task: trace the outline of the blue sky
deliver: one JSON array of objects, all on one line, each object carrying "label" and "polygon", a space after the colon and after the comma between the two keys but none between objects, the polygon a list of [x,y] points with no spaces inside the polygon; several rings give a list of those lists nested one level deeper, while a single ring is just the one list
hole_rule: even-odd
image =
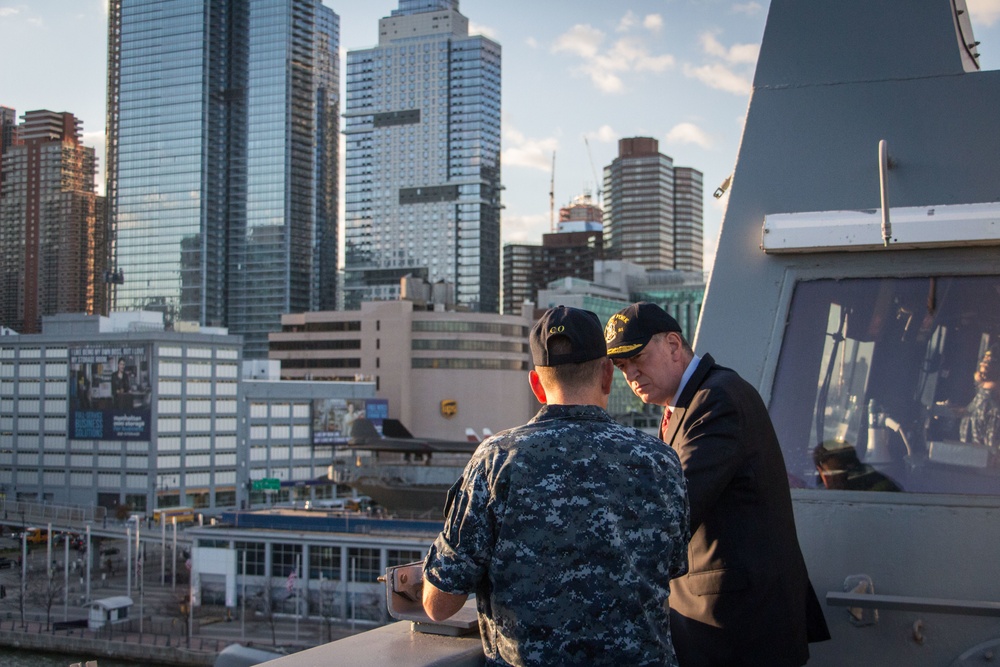
[{"label": "blue sky", "polygon": [[[460,10],[470,19],[471,32],[486,34],[503,45],[502,134],[504,198],[503,241],[536,242],[549,230],[549,194],[553,150],[556,154],[555,201],[557,209],[585,190],[595,191],[595,178],[615,156],[619,137],[654,136],[676,165],[696,167],[705,174],[705,233],[706,267],[710,269],[726,199],[716,200],[710,194],[734,168],[755,63],[767,13],[768,0],[626,0],[616,3],[587,0],[460,0]],[[0,0],[0,27],[5,58],[0,70],[0,104],[23,112],[37,108],[71,112],[84,121],[84,143],[96,147],[102,167],[104,162],[106,39],[106,0]],[[397,0],[323,0],[341,16],[341,51],[376,45],[378,20],[397,7]],[[967,0],[984,69],[1000,68],[1000,0]]]}]

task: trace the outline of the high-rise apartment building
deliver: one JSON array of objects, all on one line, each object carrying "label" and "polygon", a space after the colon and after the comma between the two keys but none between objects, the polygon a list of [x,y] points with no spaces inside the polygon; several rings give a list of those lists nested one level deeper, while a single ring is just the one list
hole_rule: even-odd
[{"label": "high-rise apartment building", "polygon": [[459,12],[458,0],[400,0],[398,9],[380,21],[378,46],[348,52],[345,121],[346,147],[345,256],[344,307],[357,310],[362,301],[398,299],[400,279],[408,274],[432,283],[443,281],[454,284],[457,303],[476,311],[495,312],[499,309],[500,264],[500,109],[501,47],[484,36],[469,36],[467,18]]},{"label": "high-rise apartment building", "polygon": [[674,168],[672,158],[659,152],[658,140],[646,137],[633,137],[619,140],[619,155],[604,170],[604,214],[605,236],[609,256],[632,262],[649,269],[700,271],[702,266],[702,173],[690,168]]},{"label": "high-rise apartment building", "polygon": [[703,174],[698,170],[688,167],[674,167],[674,270],[689,272],[701,272],[703,268],[703,236],[704,232],[703,203]]},{"label": "high-rise apartment building", "polygon": [[0,170],[3,176],[0,182],[0,324],[22,333],[40,332],[42,315],[77,312],[92,314],[101,312],[104,302],[104,272],[107,255],[107,239],[104,200],[96,195],[94,187],[96,168],[95,150],[81,143],[82,123],[72,114],[41,110],[25,112],[21,126],[14,132],[7,121],[14,111],[0,114],[5,142]]},{"label": "high-rise apartment building", "polygon": [[521,314],[524,301],[534,303],[540,280],[538,268],[542,261],[542,246],[531,244],[518,244],[508,243],[503,246],[503,314]]},{"label": "high-rise apartment building", "polygon": [[114,233],[116,267],[125,277],[116,288],[115,307],[119,310],[154,310],[163,312],[169,327],[179,320],[224,327],[245,337],[247,358],[266,357],[268,332],[280,330],[280,314],[334,307],[336,302],[338,128],[339,124],[339,17],[317,0],[111,0],[109,14],[108,157],[108,197]]}]

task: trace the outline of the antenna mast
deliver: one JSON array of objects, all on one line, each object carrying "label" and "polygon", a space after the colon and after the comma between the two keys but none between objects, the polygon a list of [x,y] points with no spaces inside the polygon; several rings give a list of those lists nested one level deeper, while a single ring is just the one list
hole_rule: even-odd
[{"label": "antenna mast", "polygon": [[602,204],[601,197],[601,185],[597,178],[597,174],[592,157],[588,139],[584,135],[584,140],[595,184],[596,204],[600,208]]},{"label": "antenna mast", "polygon": [[555,233],[554,208],[554,184],[555,164],[556,152],[553,150],[551,175],[549,196],[550,202],[550,233]]}]

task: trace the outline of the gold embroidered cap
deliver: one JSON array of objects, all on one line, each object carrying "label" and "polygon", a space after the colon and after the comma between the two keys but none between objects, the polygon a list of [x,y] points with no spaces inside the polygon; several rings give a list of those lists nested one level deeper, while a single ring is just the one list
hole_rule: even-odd
[{"label": "gold embroidered cap", "polygon": [[608,356],[612,358],[628,358],[638,354],[656,333],[676,332],[681,333],[681,329],[677,321],[656,304],[645,302],[638,302],[623,309],[611,317],[607,323],[604,332]]}]

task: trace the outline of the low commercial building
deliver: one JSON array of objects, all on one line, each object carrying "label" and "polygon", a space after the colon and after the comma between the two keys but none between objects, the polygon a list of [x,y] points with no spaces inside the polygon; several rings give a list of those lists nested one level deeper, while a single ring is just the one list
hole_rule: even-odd
[{"label": "low commercial building", "polygon": [[440,520],[428,521],[379,518],[356,513],[277,509],[249,512],[225,512],[217,525],[188,529],[188,535],[192,537],[191,580],[196,604],[211,604],[251,610],[266,616],[271,614],[380,623],[386,622],[385,585],[376,581],[388,567],[422,560],[442,525]]},{"label": "low commercial building", "polygon": [[238,437],[241,463],[239,470],[239,508],[290,502],[298,504],[337,497],[338,489],[331,472],[335,449],[346,444],[351,422],[355,414],[368,414],[376,424],[386,409],[385,402],[375,399],[374,385],[369,382],[324,382],[282,381],[273,376],[269,379],[243,380],[240,384],[240,420]]},{"label": "low commercial building", "polygon": [[375,383],[375,397],[387,400],[388,417],[399,420],[416,436],[465,441],[468,427],[480,435],[485,428],[493,432],[525,423],[537,410],[538,405],[530,391],[526,376],[531,367],[527,336],[533,321],[529,315],[503,315],[446,310],[444,305],[412,300],[364,302],[359,310],[314,312],[283,315],[281,332],[270,334],[270,359],[280,361],[282,380],[366,381]]}]

